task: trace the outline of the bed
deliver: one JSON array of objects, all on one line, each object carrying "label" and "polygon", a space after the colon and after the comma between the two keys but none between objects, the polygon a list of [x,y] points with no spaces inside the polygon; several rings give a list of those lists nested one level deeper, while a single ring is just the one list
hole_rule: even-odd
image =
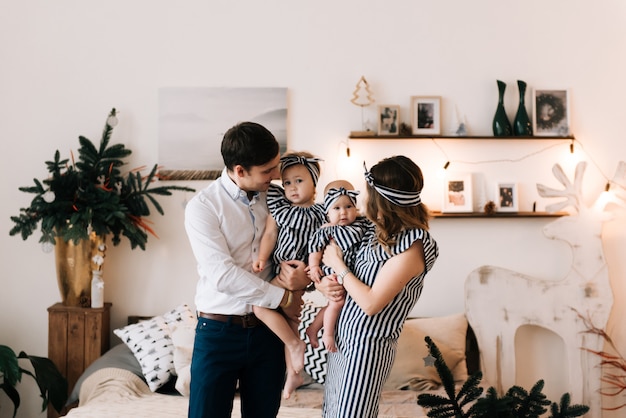
[{"label": "bed", "polygon": [[[133,317],[130,324],[113,332],[122,340],[84,371],[69,395],[67,418],[101,418],[126,416],[155,418],[186,417],[189,385],[189,369],[196,317],[188,305],[181,305],[168,312],[136,322],[139,317]],[[459,386],[472,373],[479,369],[479,353],[475,338],[463,313],[454,315],[432,318],[414,318],[407,320],[398,343],[398,350],[395,362],[381,398],[380,417],[421,417],[427,414],[417,404],[417,395],[427,392],[444,394],[434,367],[425,365],[424,359],[428,354],[423,338],[428,335],[435,341]],[[321,417],[326,355],[324,348],[314,349],[308,345],[305,360],[305,383],[289,399],[283,401],[278,418]],[[301,334],[319,310],[319,306],[309,302],[303,307]],[[232,417],[239,417],[239,401],[236,397]]]}]

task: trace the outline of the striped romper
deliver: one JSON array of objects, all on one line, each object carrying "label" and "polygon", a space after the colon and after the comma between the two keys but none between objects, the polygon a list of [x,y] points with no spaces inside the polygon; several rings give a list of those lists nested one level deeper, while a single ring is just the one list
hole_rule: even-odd
[{"label": "striped romper", "polygon": [[269,211],[276,222],[278,229],[278,233],[277,242],[272,256],[275,267],[275,272],[278,273],[280,266],[280,262],[284,261],[293,260],[308,261],[308,243],[313,233],[323,224],[327,222],[325,210],[323,205],[317,203],[307,208],[295,206],[285,197],[283,189],[275,185],[271,185],[267,193],[267,203]]},{"label": "striped romper", "polygon": [[353,273],[368,286],[372,286],[377,274],[386,261],[393,256],[406,250],[415,242],[419,240],[423,243],[425,269],[423,273],[411,279],[394,299],[378,314],[368,317],[348,294],[341,312],[336,333],[337,353],[328,353],[328,360],[323,411],[323,418],[373,418],[378,416],[380,395],[393,363],[397,346],[397,342],[405,320],[417,301],[422,291],[424,276],[432,267],[438,255],[438,247],[435,241],[427,231],[420,229],[409,229],[398,234],[395,244],[389,254],[376,240],[375,231],[372,226],[366,233],[352,269]]}]

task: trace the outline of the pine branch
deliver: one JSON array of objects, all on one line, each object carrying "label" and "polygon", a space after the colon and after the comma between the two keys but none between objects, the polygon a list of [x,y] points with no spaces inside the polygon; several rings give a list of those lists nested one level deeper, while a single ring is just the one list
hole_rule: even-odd
[{"label": "pine branch", "polygon": [[[426,412],[428,417],[435,418],[538,418],[548,411],[547,406],[551,406],[552,418],[571,418],[581,416],[588,412],[589,407],[584,405],[570,405],[570,396],[567,392],[562,396],[560,406],[548,400],[543,392],[544,380],[538,380],[529,392],[519,386],[513,386],[501,398],[494,387],[489,388],[485,396],[481,398],[484,389],[479,386],[482,378],[482,373],[478,372],[470,376],[464,383],[459,392],[455,395],[455,387],[451,371],[447,366],[438,348],[428,335],[425,339],[431,356],[435,357],[435,366],[442,381],[447,398],[438,394],[422,393],[418,395],[417,402]],[[472,404],[465,413],[463,409]]]}]

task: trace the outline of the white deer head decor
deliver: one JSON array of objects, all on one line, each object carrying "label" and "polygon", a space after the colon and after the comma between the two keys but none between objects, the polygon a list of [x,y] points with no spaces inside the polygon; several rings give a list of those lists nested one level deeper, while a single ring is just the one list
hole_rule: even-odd
[{"label": "white deer head decor", "polygon": [[558,164],[553,167],[553,174],[564,187],[560,190],[537,184],[539,194],[543,197],[563,199],[547,207],[547,211],[560,211],[567,208],[572,210],[569,216],[563,216],[545,226],[544,233],[548,238],[562,240],[569,244],[572,251],[572,267],[563,278],[555,280],[544,280],[496,266],[481,266],[469,274],[465,286],[467,319],[475,332],[481,351],[481,363],[486,380],[502,393],[515,384],[516,374],[515,336],[518,329],[525,325],[534,325],[551,331],[563,340],[566,352],[563,358],[568,372],[568,387],[574,403],[584,403],[590,407],[589,417],[601,417],[600,372],[592,355],[581,348],[599,349],[604,344],[599,337],[583,333],[586,328],[576,311],[591,315],[595,324],[606,324],[613,300],[609,283],[608,270],[603,254],[601,237],[603,217],[599,205],[585,206],[582,194],[582,180],[587,163],[582,162],[577,165],[574,181],[570,181]]}]

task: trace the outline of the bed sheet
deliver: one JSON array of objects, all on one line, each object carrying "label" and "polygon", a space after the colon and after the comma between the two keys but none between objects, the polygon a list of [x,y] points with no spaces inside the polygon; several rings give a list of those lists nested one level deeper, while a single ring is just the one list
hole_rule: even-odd
[{"label": "bed sheet", "polygon": [[[80,403],[78,407],[70,410],[66,416],[70,418],[117,418],[121,416],[131,416],[135,418],[158,418],[187,417],[188,398],[181,396],[152,393],[144,381],[133,373],[126,370],[114,368],[104,368],[94,373],[83,382],[80,393]],[[278,418],[308,418],[321,417],[321,409],[323,397],[322,385],[314,384],[299,389],[292,395],[291,399],[283,401]],[[417,403],[418,392],[406,390],[389,390],[383,392],[381,402],[379,418],[408,418],[425,417],[426,413]],[[240,418],[239,400],[235,399],[232,418]],[[442,389],[429,392],[443,394]]]}]

